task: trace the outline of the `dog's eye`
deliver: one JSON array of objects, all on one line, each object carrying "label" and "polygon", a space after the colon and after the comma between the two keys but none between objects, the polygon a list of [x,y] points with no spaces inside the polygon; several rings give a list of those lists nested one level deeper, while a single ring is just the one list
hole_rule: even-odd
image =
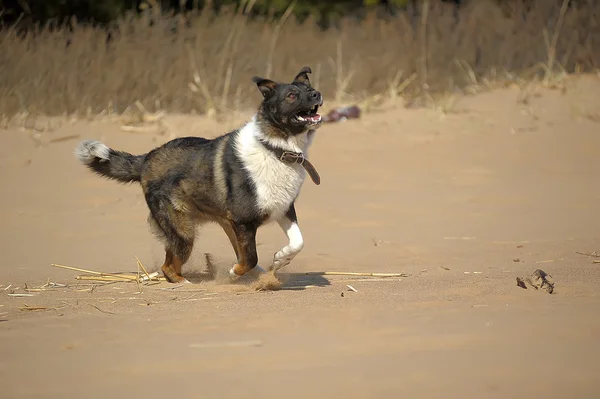
[{"label": "dog's eye", "polygon": [[293,101],[296,97],[296,94],[292,92],[288,94],[288,98],[292,99]]}]

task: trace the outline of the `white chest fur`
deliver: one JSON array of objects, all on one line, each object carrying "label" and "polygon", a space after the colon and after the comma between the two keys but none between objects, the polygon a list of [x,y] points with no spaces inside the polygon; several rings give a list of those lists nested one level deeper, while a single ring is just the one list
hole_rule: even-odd
[{"label": "white chest fur", "polygon": [[[256,189],[258,209],[269,215],[269,220],[278,220],[287,212],[291,204],[299,194],[306,175],[304,168],[298,164],[287,164],[282,162],[270,151],[260,143],[259,138],[266,139],[261,133],[254,118],[237,133],[235,145],[237,154],[247,170]],[[270,144],[288,151],[303,152],[306,156],[306,151],[311,141],[305,133],[286,140],[269,140]]]}]

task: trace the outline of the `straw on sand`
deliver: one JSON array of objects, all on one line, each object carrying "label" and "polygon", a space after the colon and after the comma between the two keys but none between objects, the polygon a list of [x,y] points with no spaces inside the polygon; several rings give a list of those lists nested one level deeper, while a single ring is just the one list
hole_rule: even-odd
[{"label": "straw on sand", "polygon": [[65,269],[77,271],[95,275],[102,276],[107,276],[124,279],[127,280],[135,280],[138,279],[134,276],[111,273],[108,273],[100,272],[73,267],[62,265],[56,264],[52,264],[51,266]]},{"label": "straw on sand", "polygon": [[51,266],[86,273],[89,274],[74,277],[79,280],[111,281],[136,281],[141,282],[159,278],[159,272],[149,273],[148,272],[138,259],[138,265],[144,272],[146,276],[140,276],[136,274],[111,273],[101,272],[57,264],[53,264]]},{"label": "straw on sand", "polygon": [[302,274],[307,275],[339,275],[350,276],[385,277],[397,278],[400,277],[407,277],[410,275],[403,273],[375,273],[353,272],[348,272],[326,271],[321,272],[306,272]]},{"label": "straw on sand", "polygon": [[[138,266],[143,270],[145,274],[148,279],[152,279],[151,278],[149,274],[142,263],[137,256],[135,256]],[[158,273],[155,274],[158,275]]]}]

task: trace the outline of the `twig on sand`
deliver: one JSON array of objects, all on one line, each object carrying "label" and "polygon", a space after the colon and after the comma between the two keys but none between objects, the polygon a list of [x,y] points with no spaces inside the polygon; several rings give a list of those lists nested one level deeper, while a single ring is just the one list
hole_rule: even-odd
[{"label": "twig on sand", "polygon": [[600,263],[600,260],[594,260],[591,262],[596,263]]},{"label": "twig on sand", "polygon": [[114,283],[123,282],[125,281],[121,278],[117,278],[109,276],[104,276],[82,275],[78,275],[80,276],[75,276],[75,279],[80,280],[89,281],[104,282],[106,283],[102,285],[108,285]]},{"label": "twig on sand", "polygon": [[150,280],[151,278],[148,272],[142,263],[136,255],[135,257],[139,267],[143,270],[147,278]]},{"label": "twig on sand", "polygon": [[356,282],[399,282],[403,280],[394,278],[387,277],[383,277],[385,278],[357,278],[359,279],[352,278],[336,280],[334,281],[343,282],[349,282],[347,281]]},{"label": "twig on sand", "polygon": [[63,284],[50,281],[50,279],[48,279],[47,283],[41,286],[40,288],[67,288],[67,284]]},{"label": "twig on sand", "polygon": [[111,273],[106,273],[89,270],[78,268],[67,266],[56,264],[51,264],[51,266],[65,269],[77,271],[95,275],[100,276],[107,276],[124,279],[125,280],[135,280],[138,279],[134,276],[122,275]]},{"label": "twig on sand", "polygon": [[259,347],[263,345],[262,341],[256,340],[250,340],[248,341],[232,341],[218,342],[214,342],[194,343],[189,345],[190,348],[211,348],[234,347]]},{"label": "twig on sand", "polygon": [[139,133],[144,133],[153,132],[157,130],[157,127],[153,125],[151,126],[138,126],[126,125],[122,125],[120,129],[126,132]]},{"label": "twig on sand", "polygon": [[136,273],[137,273],[136,277],[136,282],[138,290],[138,293],[141,293],[142,291],[141,285],[140,282],[140,265],[139,260],[137,264],[137,269]]},{"label": "twig on sand", "polygon": [[[110,282],[125,281],[135,281],[142,282],[152,280],[161,280],[158,272],[148,273],[144,266],[138,259],[138,273],[134,274],[108,273],[67,266],[56,264],[52,264],[53,267],[56,267],[71,270],[87,273],[89,275],[81,275],[74,277],[78,280],[86,280]],[[140,266],[146,275],[139,277],[139,271]]]},{"label": "twig on sand", "polygon": [[179,285],[178,285],[171,287],[160,288],[160,290],[164,290],[165,291],[170,290],[168,291],[173,290],[180,288],[184,286],[185,285],[181,284]]},{"label": "twig on sand", "polygon": [[347,276],[380,277],[409,277],[409,275],[405,273],[375,273],[353,272],[348,272],[326,271],[321,272],[306,272],[302,274],[307,275],[312,275],[316,276],[329,275],[343,275]]},{"label": "twig on sand", "polygon": [[354,292],[358,292],[358,290],[357,290],[352,286],[347,284],[346,287],[350,290]]},{"label": "twig on sand", "polygon": [[79,134],[72,134],[74,135],[69,135],[51,139],[50,138],[49,143],[57,143],[65,141],[77,139],[78,138],[82,136]]},{"label": "twig on sand", "polygon": [[20,310],[23,311],[32,311],[49,310],[53,310],[58,309],[53,307],[39,306],[30,306],[26,304],[24,306],[20,307]]},{"label": "twig on sand", "polygon": [[31,297],[35,296],[33,294],[17,293],[9,293],[8,296],[15,297]]},{"label": "twig on sand", "polygon": [[115,315],[115,313],[108,311],[103,310],[101,309],[97,306],[92,304],[87,304],[95,308],[99,311],[103,313],[112,314],[110,315]]},{"label": "twig on sand", "polygon": [[591,257],[600,257],[600,255],[596,253],[596,251],[588,253],[582,252],[576,252],[576,254],[578,254]]},{"label": "twig on sand", "polygon": [[65,303],[64,304],[74,308],[78,307],[77,306],[67,302],[63,300],[61,300],[61,303]]}]

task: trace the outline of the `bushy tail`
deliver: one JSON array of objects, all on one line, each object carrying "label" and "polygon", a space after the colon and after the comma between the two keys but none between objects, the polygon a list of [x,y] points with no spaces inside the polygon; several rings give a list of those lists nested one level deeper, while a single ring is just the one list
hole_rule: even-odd
[{"label": "bushy tail", "polygon": [[126,183],[131,182],[139,182],[141,179],[141,171],[145,155],[136,156],[128,153],[114,150],[99,141],[90,141],[82,141],[75,150],[75,155],[82,163],[96,173],[105,177]]}]

